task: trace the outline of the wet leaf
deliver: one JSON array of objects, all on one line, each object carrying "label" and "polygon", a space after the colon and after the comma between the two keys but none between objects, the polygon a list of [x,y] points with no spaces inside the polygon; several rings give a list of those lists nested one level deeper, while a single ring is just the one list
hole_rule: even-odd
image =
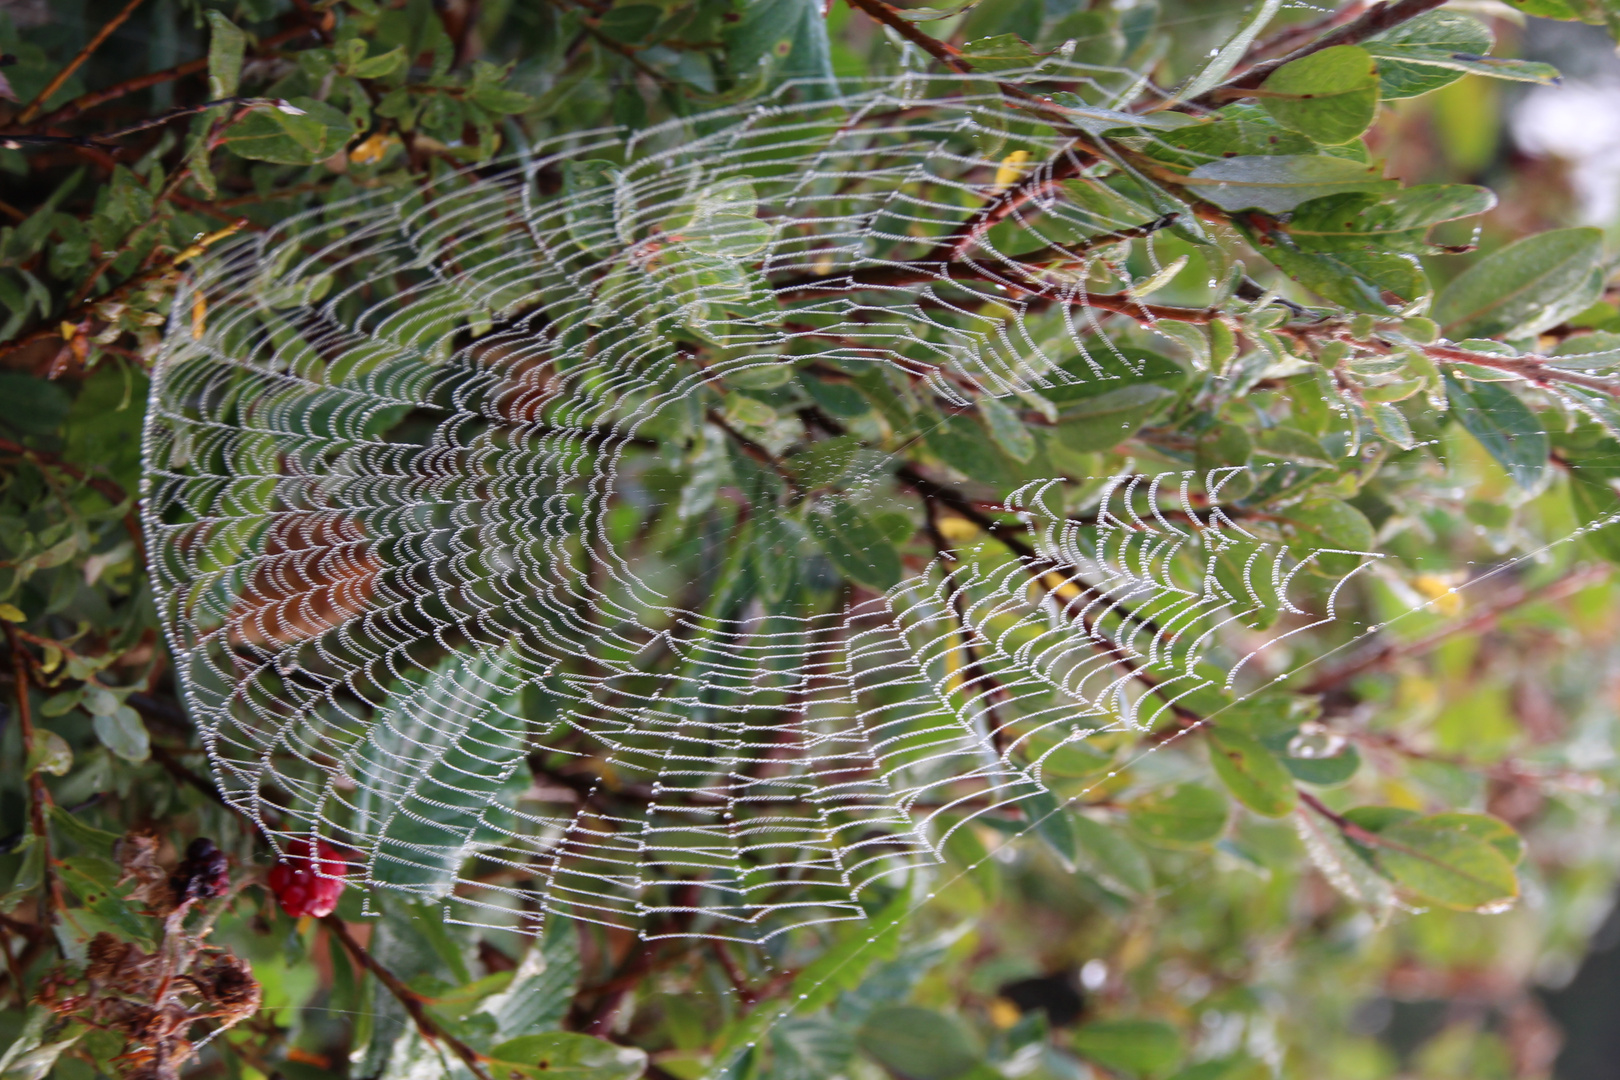
[{"label": "wet leaf", "polygon": [[1451,282],[1436,298],[1431,314],[1451,340],[1475,337],[1522,338],[1543,331],[1590,307],[1602,291],[1603,233],[1594,227],[1546,231],[1526,237],[1481,259]]},{"label": "wet leaf", "polygon": [[1465,429],[1476,438],[1519,487],[1532,488],[1539,484],[1548,466],[1550,443],[1545,429],[1528,406],[1503,384],[1458,379],[1448,374],[1445,381],[1452,414]]},{"label": "wet leaf", "polygon": [[647,1066],[647,1054],[640,1049],[618,1045],[577,1033],[556,1032],[521,1037],[501,1043],[490,1051],[492,1071],[502,1076],[513,1075],[538,1080],[639,1080]]},{"label": "wet leaf", "polygon": [[1297,801],[1297,792],[1292,775],[1278,758],[1258,740],[1240,733],[1216,728],[1210,732],[1210,759],[1216,773],[1237,800],[1255,813],[1268,817],[1284,817],[1293,811]]},{"label": "wet leaf", "polygon": [[1176,1029],[1160,1021],[1136,1019],[1095,1020],[1081,1027],[1074,1037],[1073,1044],[1081,1056],[1105,1067],[1135,1076],[1152,1076],[1166,1073],[1180,1061],[1184,1052],[1180,1034]]},{"label": "wet leaf", "polygon": [[1377,167],[1333,155],[1236,156],[1200,165],[1189,174],[1185,184],[1192,191],[1227,210],[1254,208],[1277,214],[1288,212],[1306,201],[1344,192],[1382,192],[1396,190],[1399,182],[1383,179]]},{"label": "wet leaf", "polygon": [[1281,123],[1321,143],[1331,145],[1352,141],[1368,128],[1376,112],[1379,98],[1379,80],[1376,63],[1368,52],[1352,44],[1326,48],[1280,67],[1262,83],[1260,105]]},{"label": "wet leaf", "polygon": [[1138,834],[1154,843],[1170,846],[1198,846],[1213,841],[1225,828],[1229,810],[1228,802],[1222,795],[1208,787],[1192,783],[1185,783],[1174,787],[1149,793],[1134,800],[1128,807],[1129,821]]},{"label": "wet leaf", "polygon": [[969,1071],[981,1060],[982,1052],[970,1032],[959,1022],[933,1010],[909,1005],[901,1005],[877,1009],[868,1016],[856,1035],[856,1042],[862,1050],[886,1068],[912,1080],[951,1080]]}]

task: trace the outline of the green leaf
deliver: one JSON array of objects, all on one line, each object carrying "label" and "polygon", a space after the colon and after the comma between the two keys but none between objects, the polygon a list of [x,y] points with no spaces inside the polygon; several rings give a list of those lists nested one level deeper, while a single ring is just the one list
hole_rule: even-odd
[{"label": "green leaf", "polygon": [[349,66],[348,73],[353,77],[359,79],[377,79],[387,77],[406,65],[407,59],[404,48],[401,44],[385,52],[358,60]]},{"label": "green leaf", "polygon": [[988,72],[1019,70],[1036,66],[1041,56],[1030,44],[1015,34],[1005,33],[966,41],[962,47],[961,57],[977,69]]},{"label": "green leaf", "polygon": [[0,432],[9,427],[15,434],[42,435],[56,430],[67,417],[72,403],[71,398],[59,384],[13,371],[0,371]]},{"label": "green leaf", "polygon": [[1486,25],[1469,15],[1451,11],[1430,11],[1417,16],[1365,41],[1361,46],[1377,60],[1382,98],[1391,99],[1411,97],[1434,91],[1469,73],[1490,77],[1548,85],[1559,81],[1559,71],[1549,64],[1487,56],[1494,44],[1494,36]]},{"label": "green leaf", "polygon": [[873,1010],[856,1034],[857,1045],[881,1065],[910,1080],[950,1080],[969,1071],[981,1060],[982,1051],[968,1030],[958,1022],[933,1010],[915,1006],[901,1005]]},{"label": "green leaf", "polygon": [[1426,254],[1436,250],[1426,239],[1429,229],[1436,224],[1484,213],[1496,205],[1496,196],[1490,189],[1472,185],[1438,184],[1409,187],[1382,198],[1366,193],[1346,193],[1310,200],[1298,206],[1283,231],[1302,249],[1313,251],[1375,251]]},{"label": "green leaf", "polygon": [[1237,67],[1259,34],[1275,15],[1281,5],[1281,0],[1265,0],[1252,8],[1238,32],[1220,48],[1200,72],[1175,95],[1180,100],[1188,100],[1196,98],[1215,88]]},{"label": "green leaf", "polygon": [[856,1049],[853,1033],[849,1027],[828,1016],[791,1017],[771,1029],[771,1044],[773,1055],[772,1080],[821,1080],[844,1073]]},{"label": "green leaf", "polygon": [[1438,827],[1446,827],[1456,829],[1489,843],[1499,851],[1510,864],[1516,866],[1522,861],[1524,853],[1523,839],[1508,823],[1488,814],[1460,812],[1447,812],[1433,815],[1426,819]]},{"label": "green leaf", "polygon": [[1501,383],[1464,381],[1447,374],[1445,382],[1451,413],[1503,468],[1514,482],[1525,489],[1534,488],[1542,479],[1548,466],[1550,443],[1544,426],[1518,396]]},{"label": "green leaf", "polygon": [[[1284,234],[1272,234],[1270,243],[1255,243],[1255,247],[1292,279],[1328,301],[1354,311],[1376,314],[1389,314],[1429,292],[1429,284],[1421,265],[1411,256],[1385,251],[1311,251],[1298,249]],[[1250,226],[1240,223],[1240,230],[1252,238],[1256,235]]]},{"label": "green leaf", "polygon": [[1076,814],[1070,817],[1078,848],[1076,861],[1081,871],[1111,891],[1133,899],[1143,899],[1152,893],[1154,883],[1151,866],[1142,850],[1119,831],[1083,814]]},{"label": "green leaf", "polygon": [[837,944],[825,950],[800,971],[792,986],[790,998],[803,1001],[804,1009],[818,1009],[831,1002],[838,992],[860,985],[871,964],[893,954],[911,909],[910,897],[903,891],[897,893],[886,905],[861,924],[858,933],[851,933]]},{"label": "green leaf", "polygon": [[1328,450],[1313,436],[1295,427],[1281,425],[1255,433],[1254,452],[1257,456],[1290,464],[1319,468],[1331,468],[1337,464]]},{"label": "green leaf", "polygon": [[757,217],[758,204],[752,185],[746,182],[732,182],[707,188],[698,194],[694,209],[688,220],[674,235],[683,244],[699,253],[730,258],[742,258],[760,251],[771,241],[775,230],[770,223]]},{"label": "green leaf", "polygon": [[111,857],[119,837],[112,833],[90,826],[78,816],[60,807],[53,806],[48,810],[52,828],[87,852],[106,857]]},{"label": "green leaf", "polygon": [[1244,156],[1313,155],[1318,148],[1309,138],[1280,124],[1256,104],[1240,102],[1225,106],[1194,124],[1154,134],[1151,139],[1114,135],[1110,136],[1153,159],[1192,168],[1215,159]]},{"label": "green leaf", "polygon": [[1584,534],[1583,538],[1598,555],[1612,562],[1620,563],[1620,496],[1608,479],[1586,472],[1578,460],[1572,460],[1569,475],[1569,495],[1577,518],[1583,526],[1591,527]]},{"label": "green leaf", "polygon": [[627,4],[610,7],[600,18],[597,27],[600,32],[620,42],[635,43],[643,41],[659,23],[664,15],[657,5],[643,4]]},{"label": "green leaf", "polygon": [[1191,191],[1227,210],[1259,209],[1276,215],[1289,211],[1309,200],[1345,192],[1383,192],[1397,189],[1398,181],[1382,179],[1378,167],[1334,155],[1239,156],[1209,162],[1193,169],[1184,183]]},{"label": "green leaf", "polygon": [[1292,775],[1279,759],[1258,740],[1238,732],[1213,729],[1210,733],[1210,758],[1216,774],[1238,801],[1256,813],[1268,817],[1283,817],[1291,813],[1297,802],[1297,793]]},{"label": "green leaf", "polygon": [[562,168],[565,222],[569,236],[584,251],[593,251],[616,241],[615,211],[619,169],[616,163],[603,160],[570,161],[563,162]]},{"label": "green leaf", "polygon": [[1184,783],[1171,788],[1151,792],[1134,800],[1128,807],[1130,825],[1144,838],[1158,845],[1180,847],[1200,846],[1214,840],[1225,829],[1229,808],[1226,799],[1216,791],[1198,784]]},{"label": "green leaf", "polygon": [[549,919],[544,936],[532,940],[507,987],[481,1003],[479,1010],[495,1017],[497,1038],[508,1039],[555,1030],[561,1025],[577,988],[582,970],[576,926],[569,920],[558,915]]},{"label": "green leaf", "polygon": [[842,499],[829,499],[809,513],[806,523],[809,531],[842,574],[851,580],[879,592],[886,591],[899,581],[902,571],[899,554],[878,528]]},{"label": "green leaf", "polygon": [[1344,835],[1336,823],[1309,809],[1301,807],[1295,815],[1295,822],[1308,857],[1334,888],[1353,902],[1366,908],[1379,918],[1386,917],[1395,902],[1394,887]]},{"label": "green leaf", "polygon": [[1037,450],[1034,438],[1015,411],[1002,400],[988,395],[983,395],[977,399],[977,409],[985,421],[991,437],[1000,448],[1011,457],[1020,462],[1029,462]]},{"label": "green leaf", "polygon": [[1379,81],[1376,63],[1368,52],[1352,44],[1326,48],[1280,67],[1267,78],[1261,88],[1260,105],[1280,123],[1323,144],[1333,145],[1348,142],[1360,136],[1372,122],[1379,101]]},{"label": "green leaf", "polygon": [[924,441],[928,449],[950,467],[973,479],[996,486],[1006,486],[1013,481],[1010,471],[998,452],[994,443],[986,438],[985,431],[965,415],[948,416],[925,433]]},{"label": "green leaf", "polygon": [[216,10],[210,10],[205,13],[210,27],[208,62],[209,99],[219,99],[234,96],[238,89],[245,50],[246,38],[244,32],[222,13]]},{"label": "green leaf", "polygon": [[356,784],[354,832],[377,844],[369,872],[375,881],[433,900],[447,895],[467,857],[502,840],[518,796],[531,782],[524,758],[527,719],[519,692],[518,661],[505,650],[449,655],[432,671],[396,681],[363,741],[352,751]]},{"label": "green leaf", "polygon": [[1376,541],[1375,532],[1364,515],[1349,503],[1333,499],[1314,499],[1286,509],[1283,514],[1291,525],[1290,548],[1296,557],[1303,560],[1314,556],[1314,563],[1324,573],[1334,576],[1349,573],[1361,564],[1362,553],[1373,553]]},{"label": "green leaf", "polygon": [[342,150],[356,130],[347,115],[329,104],[305,96],[288,101],[287,106],[261,106],[228,129],[224,142],[227,147],[241,157],[279,164],[306,165],[321,161]]},{"label": "green leaf", "polygon": [[1073,1046],[1080,1055],[1109,1069],[1117,1070],[1136,1076],[1158,1075],[1166,1073],[1178,1064],[1184,1053],[1181,1036],[1175,1028],[1161,1021],[1137,1019],[1095,1020],[1081,1027],[1075,1034]]},{"label": "green leaf", "polygon": [[491,1072],[499,1076],[517,1075],[535,1080],[639,1080],[647,1066],[647,1054],[640,1049],[618,1045],[577,1033],[556,1032],[521,1037],[501,1043],[490,1051]]},{"label": "green leaf", "polygon": [[1023,798],[1021,806],[1032,827],[1044,842],[1055,852],[1066,867],[1073,867],[1078,856],[1076,835],[1070,815],[1063,810],[1055,796],[1043,788]]},{"label": "green leaf", "polygon": [[73,758],[71,747],[60,735],[48,730],[36,729],[33,734],[33,744],[28,753],[24,768],[25,777],[40,771],[55,776],[63,776],[71,769]]},{"label": "green leaf", "polygon": [[1398,883],[1421,898],[1449,907],[1466,910],[1492,909],[1516,899],[1519,889],[1512,862],[1497,844],[1471,827],[1452,819],[1465,815],[1437,815],[1403,822],[1377,832],[1376,857],[1380,866]]},{"label": "green leaf", "polygon": [[149,757],[150,749],[148,734],[138,713],[127,705],[119,705],[111,714],[99,714],[94,717],[93,727],[101,742],[116,755],[131,762],[143,762]]},{"label": "green leaf", "polygon": [[49,1030],[55,1030],[58,1017],[49,1009],[43,1006],[34,1006],[29,1012],[27,1020],[15,1039],[0,1057],[0,1077],[4,1080],[43,1080],[54,1073],[61,1076],[63,1071],[56,1068],[61,1055],[81,1038],[90,1029],[75,1021],[65,1028],[66,1038],[47,1041],[44,1034]]},{"label": "green leaf", "polygon": [[1279,759],[1288,772],[1297,780],[1317,786],[1330,787],[1348,782],[1359,769],[1361,758],[1355,745],[1345,741],[1338,748],[1336,752],[1325,756],[1302,756],[1313,748],[1313,742],[1319,747],[1323,737],[1312,738],[1293,732],[1284,732],[1261,740]]},{"label": "green leaf", "polygon": [[1554,326],[1586,309],[1602,294],[1603,233],[1595,228],[1575,228],[1549,231],[1526,237],[1481,259],[1451,282],[1438,296],[1431,313],[1449,339],[1529,336]]},{"label": "green leaf", "polygon": [[1114,384],[1117,388],[1072,402],[1063,407],[1053,435],[1063,446],[1079,453],[1108,449],[1129,438],[1150,418],[1170,404],[1178,396],[1174,390],[1154,382],[1134,385]]},{"label": "green leaf", "polygon": [[831,47],[820,0],[747,0],[738,22],[727,36],[730,53],[728,59],[740,73],[750,73],[763,68],[774,79],[805,79],[803,94],[810,99],[827,99],[836,95],[837,87],[831,60]]}]

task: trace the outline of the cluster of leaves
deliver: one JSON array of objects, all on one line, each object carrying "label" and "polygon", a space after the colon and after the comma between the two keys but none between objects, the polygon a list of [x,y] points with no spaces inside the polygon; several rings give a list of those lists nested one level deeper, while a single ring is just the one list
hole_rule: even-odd
[{"label": "cluster of leaves", "polygon": [[[1111,385],[1085,357],[1068,361],[1078,383],[1010,401],[967,385],[965,408],[896,373],[806,360],[786,376],[718,379],[628,461],[627,486],[655,497],[613,511],[624,550],[723,609],[763,601],[808,611],[921,570],[946,546],[989,576],[1012,560],[989,509],[1030,478],[1072,477],[1064,510],[1084,516],[1114,470],[1227,472],[1218,503],[1256,535],[1320,558],[1320,593],[1375,549],[1395,557],[1338,600],[1347,617],[1311,645],[1327,653],[1363,624],[1401,623],[1378,654],[1257,699],[1212,693],[1167,710],[1157,731],[1020,750],[1057,794],[1084,803],[1045,818],[1037,842],[988,858],[986,847],[1027,822],[993,817],[941,837],[950,889],[920,908],[904,890],[875,893],[864,925],[802,935],[777,952],[664,947],[560,922],[533,944],[443,924],[436,908],[345,893],[337,924],[381,916],[358,952],[328,923],[298,923],[257,890],[220,904],[213,938],[252,960],[265,1010],[221,1036],[196,1068],[238,1076],[423,1073],[624,1077],[901,1075],[919,1080],[1080,1074],[1238,1078],[1285,1068],[1383,1077],[1411,1047],[1350,1034],[1346,1017],[1358,1002],[1465,996],[1488,1002],[1422,1048],[1416,1066],[1431,1075],[1521,1075],[1528,959],[1577,951],[1612,868],[1576,850],[1608,822],[1601,786],[1615,736],[1597,701],[1614,637],[1612,587],[1586,560],[1620,561],[1620,448],[1613,397],[1596,388],[1620,347],[1601,233],[1569,228],[1532,235],[1454,269],[1494,196],[1474,184],[1397,185],[1361,138],[1382,114],[1466,79],[1552,80],[1546,66],[1491,56],[1492,32],[1475,17],[1436,11],[1277,67],[1255,85],[1230,85],[1278,3],[1261,3],[1218,41],[1228,6],[1118,5],[992,0],[952,12],[888,10],[890,26],[800,0],[647,4],[256,3],[190,6],[164,80],[124,58],[143,37],[122,34],[30,108],[108,12],[20,32],[0,21],[13,112],[0,156],[17,203],[1,238],[0,595],[18,695],[4,749],[25,768],[2,782],[9,1051],[0,1075],[86,1077],[131,1069],[95,1014],[35,1004],[51,973],[86,974],[95,955],[152,962],[164,932],[110,860],[120,823],[150,819],[177,837],[207,833],[249,864],[258,835],[214,800],[156,629],[135,505],[146,376],[184,266],[216,241],[348,194],[432,185],[530,140],[613,122],[634,127],[752,98],[790,77],[882,77],[930,61],[896,45],[907,22],[982,71],[1031,65],[1059,47],[1126,86],[1142,72],[1186,76],[1177,107],[1121,118],[1050,88],[1056,114],[1010,111],[1005,130],[963,148],[991,162],[979,200],[1023,183],[1032,130],[1073,133],[1097,166],[1060,182],[1065,201],[1103,221],[1164,224],[1149,240],[1074,229],[1085,289],[1159,312],[1145,328],[1127,308],[1085,339],[1089,355],[1130,361]],[[783,319],[753,255],[771,235],[769,204],[733,186],[669,217],[666,281],[734,298],[690,320],[693,354],[724,358],[726,318]],[[582,253],[617,230],[593,209],[621,161],[567,170]],[[1614,22],[1599,0],[1518,0],[1528,15]],[[1545,547],[1549,558],[1465,595],[1469,573]],[[923,483],[890,472],[876,499],[845,495],[896,453]],[[756,505],[783,506],[787,535],[740,525]],[[881,259],[914,262],[939,234],[897,240]],[[1485,921],[1530,886],[1551,900]],[[1011,223],[987,231],[989,247],[1022,251]],[[1463,595],[1496,617],[1492,635],[1462,613]],[[712,538],[729,537],[742,554],[716,564]],[[1211,29],[1179,40],[1177,14]],[[1055,312],[1035,332],[1063,339]],[[1242,566],[1215,570],[1237,592]]]}]

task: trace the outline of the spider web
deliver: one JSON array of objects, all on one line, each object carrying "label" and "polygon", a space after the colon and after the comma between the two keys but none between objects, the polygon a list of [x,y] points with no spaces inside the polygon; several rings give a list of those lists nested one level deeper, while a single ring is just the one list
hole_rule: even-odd
[{"label": "spider web", "polygon": [[[444,173],[412,194],[366,193],[311,211],[206,257],[184,287],[155,377],[146,443],[146,511],[161,613],[185,692],[225,795],[277,841],[318,835],[353,852],[367,883],[444,904],[448,918],[535,932],[552,914],[660,935],[762,941],[804,924],[860,917],[867,887],[939,863],[952,829],[990,817],[1035,827],[1071,795],[1053,788],[1065,756],[1110,733],[1146,731],[1197,694],[1249,692],[1279,674],[1262,659],[1331,625],[1344,581],[1375,571],[1380,553],[1278,541],[1226,512],[1220,493],[1238,469],[1045,477],[977,500],[1020,523],[1003,538],[980,532],[911,552],[888,588],[841,584],[850,565],[885,574],[859,529],[916,513],[899,451],[876,451],[859,415],[839,420],[828,390],[876,383],[966,409],[989,400],[1017,408],[1106,385],[1128,398],[1154,388],[1140,355],[1113,345],[1083,287],[1094,255],[1075,243],[1145,226],[1124,207],[1066,197],[1057,176],[1083,173],[1064,135],[1010,112],[997,81],[908,75],[818,102],[778,98],[641,131],[562,136],[478,172]],[[751,426],[707,407],[705,394],[791,387],[805,370],[820,372],[819,429],[795,416]],[[999,83],[1055,75],[1100,104],[1075,109],[1081,127],[1139,123],[1105,108],[1140,93],[1131,73],[1073,67],[996,75]],[[1009,184],[1009,161],[1052,177],[993,227],[969,227]],[[939,238],[967,236],[946,259]],[[812,465],[779,468],[789,449]]]}]

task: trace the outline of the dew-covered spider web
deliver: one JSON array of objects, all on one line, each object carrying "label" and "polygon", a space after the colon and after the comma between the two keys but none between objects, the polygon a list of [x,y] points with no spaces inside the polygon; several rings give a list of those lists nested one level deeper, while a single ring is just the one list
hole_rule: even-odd
[{"label": "dew-covered spider web", "polygon": [[[952,829],[974,820],[1038,828],[1086,773],[1096,740],[1162,728],[1184,711],[1250,692],[1369,629],[1337,625],[1336,603],[1347,584],[1383,572],[1375,537],[1345,545],[1330,528],[1284,533],[1227,507],[1253,489],[1244,469],[1189,451],[1181,468],[1084,470],[1190,381],[1261,383],[1298,369],[1279,359],[1218,373],[1178,327],[1162,327],[1160,355],[1124,343],[1115,328],[1158,325],[1146,300],[1158,217],[1088,181],[1111,168],[1073,153],[1071,136],[1012,108],[996,81],[911,75],[820,101],[796,93],[639,132],[599,131],[554,139],[498,164],[347,198],[238,241],[200,261],[183,289],[155,378],[146,447],[146,514],[163,623],[224,796],[278,841],[318,835],[349,852],[367,883],[443,903],[451,918],[534,931],[553,914],[637,931],[758,941],[808,923],[861,917],[864,891],[940,861]],[[1076,127],[1157,139],[1165,123],[1106,111],[1142,92],[1124,73],[1060,69]],[[1330,464],[1282,447],[1259,472],[1276,490]],[[1018,439],[1079,405],[1087,418],[1051,451]],[[1318,449],[1336,460],[1382,452],[1354,425]],[[1132,242],[1150,266],[1124,267]]]}]

